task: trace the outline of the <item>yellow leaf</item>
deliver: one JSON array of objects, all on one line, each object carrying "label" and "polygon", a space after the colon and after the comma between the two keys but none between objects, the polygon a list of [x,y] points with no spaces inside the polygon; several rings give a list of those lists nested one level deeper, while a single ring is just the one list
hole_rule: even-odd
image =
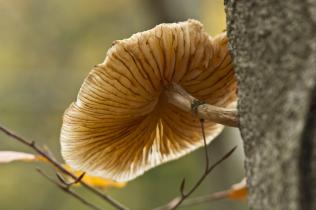
[{"label": "yellow leaf", "polygon": [[[82,179],[82,181],[92,186],[103,189],[105,188],[112,187],[122,188],[123,187],[128,183],[124,182],[118,182],[108,179],[100,178],[102,177],[93,176],[86,174],[85,174]],[[65,164],[63,166],[69,171],[76,175],[78,178],[83,172],[72,169],[69,165]],[[68,181],[73,181],[70,177]],[[79,183],[75,185],[75,186],[79,186]]]},{"label": "yellow leaf", "polygon": [[246,178],[244,178],[240,183],[236,184],[233,185],[229,191],[228,196],[229,199],[236,200],[245,200],[247,197],[248,193],[248,189],[246,183]]},{"label": "yellow leaf", "polygon": [[35,155],[35,159],[36,161],[48,163],[50,161],[46,160],[48,159],[43,156],[39,155]]}]

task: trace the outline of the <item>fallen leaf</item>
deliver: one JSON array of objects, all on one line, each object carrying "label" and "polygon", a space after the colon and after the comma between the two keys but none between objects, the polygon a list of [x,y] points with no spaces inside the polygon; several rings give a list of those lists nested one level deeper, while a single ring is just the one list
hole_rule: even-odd
[{"label": "fallen leaf", "polygon": [[27,162],[34,161],[37,159],[35,155],[27,153],[22,152],[8,151],[0,151],[0,163],[8,163],[14,161],[23,161]]}]

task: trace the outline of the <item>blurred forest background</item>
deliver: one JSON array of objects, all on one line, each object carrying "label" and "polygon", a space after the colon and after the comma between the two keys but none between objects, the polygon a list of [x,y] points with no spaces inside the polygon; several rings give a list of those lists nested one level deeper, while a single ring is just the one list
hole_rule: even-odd
[{"label": "blurred forest background", "polygon": [[[223,4],[223,0],[81,0],[52,0],[48,1],[36,0],[0,0],[0,123],[37,142],[41,145],[47,145],[60,158],[59,134],[64,110],[75,98],[83,80],[93,65],[102,62],[107,50],[111,45],[112,41],[129,37],[134,33],[149,29],[162,22],[172,22],[195,18],[203,23],[207,32],[213,35],[222,32],[225,28],[225,16]],[[178,160],[168,163],[149,171],[144,175],[130,182],[122,189],[108,188],[105,192],[132,209],[138,210],[151,208],[164,204],[174,197],[178,195],[180,182],[185,176],[188,187],[200,176],[204,169],[204,151],[200,149]],[[76,200],[63,193],[36,172],[34,167],[44,167],[53,174],[53,170],[49,167],[34,163],[12,163],[0,166],[0,210],[53,210],[88,209]],[[213,172],[193,196],[203,195],[222,190],[241,180],[243,176],[243,148],[239,146],[236,152]],[[224,133],[209,146],[211,160],[217,160],[234,145],[241,144],[239,133],[236,129],[226,129]],[[245,202],[227,201],[219,201],[181,209],[188,210],[198,209],[205,210],[225,209],[234,210],[247,209]],[[34,152],[23,146],[0,134],[0,150],[9,150]],[[114,208],[101,202],[82,189],[78,189],[85,197],[109,210]]]}]

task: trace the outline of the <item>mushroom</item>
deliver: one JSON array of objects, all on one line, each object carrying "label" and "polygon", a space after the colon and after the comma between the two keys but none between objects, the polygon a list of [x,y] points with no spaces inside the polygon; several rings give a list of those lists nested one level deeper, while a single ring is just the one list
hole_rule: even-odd
[{"label": "mushroom", "polygon": [[[90,174],[119,181],[128,181],[142,174],[149,169],[166,162],[180,157],[204,145],[203,144],[199,119],[177,104],[177,100],[170,100],[173,84],[177,85],[194,97],[207,103],[224,109],[233,107],[236,102],[236,82],[231,58],[228,51],[226,34],[224,33],[212,38],[204,31],[201,23],[195,20],[189,20],[184,22],[168,24],[161,24],[150,30],[135,34],[127,39],[115,41],[108,51],[104,62],[94,67],[89,74],[81,87],[76,101],[65,111],[61,133],[61,145],[63,157],[68,164],[77,170],[85,171]],[[208,143],[212,141],[222,130],[224,126],[210,120],[206,120],[204,125]]]}]

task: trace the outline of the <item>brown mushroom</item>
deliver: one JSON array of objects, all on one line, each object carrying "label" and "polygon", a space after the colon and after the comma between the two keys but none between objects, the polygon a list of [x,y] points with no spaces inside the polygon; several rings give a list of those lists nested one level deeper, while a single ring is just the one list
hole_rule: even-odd
[{"label": "brown mushroom", "polygon": [[[135,34],[128,39],[116,41],[108,51],[104,62],[93,68],[85,80],[78,95],[76,102],[72,103],[64,114],[61,138],[62,155],[68,164],[76,169],[95,175],[120,181],[126,181],[136,177],[153,167],[179,157],[202,146],[201,132],[199,120],[190,113],[168,102],[168,87],[173,83],[178,84],[191,95],[212,105],[222,107],[229,107],[236,102],[236,83],[231,58],[228,52],[226,34],[223,33],[213,38],[204,32],[202,24],[194,20],[189,20],[184,22],[168,24],[161,24],[150,30]],[[205,121],[205,130],[208,143],[216,137],[222,130],[224,126],[213,122]]]}]

